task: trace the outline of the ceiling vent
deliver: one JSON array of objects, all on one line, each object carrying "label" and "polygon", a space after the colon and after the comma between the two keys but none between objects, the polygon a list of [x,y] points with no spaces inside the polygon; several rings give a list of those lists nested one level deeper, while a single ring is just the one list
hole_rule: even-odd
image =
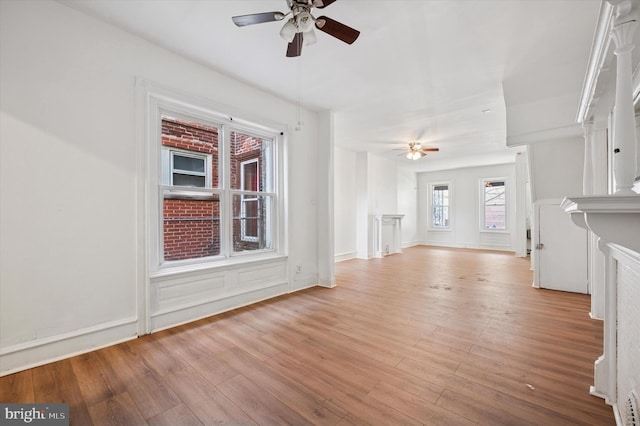
[{"label": "ceiling vent", "polygon": [[621,414],[623,426],[640,426],[640,419],[639,404],[637,395],[635,391],[631,391],[626,401]]}]

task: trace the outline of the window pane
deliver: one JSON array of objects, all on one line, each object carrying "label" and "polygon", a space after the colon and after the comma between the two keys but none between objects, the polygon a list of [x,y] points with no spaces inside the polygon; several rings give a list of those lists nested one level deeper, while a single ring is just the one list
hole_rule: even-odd
[{"label": "window pane", "polygon": [[485,206],[485,228],[488,229],[502,230],[506,229],[505,212],[505,205],[499,206]]},{"label": "window pane", "polygon": [[[172,148],[186,152],[192,152],[194,156],[184,155],[173,153],[173,169],[163,171],[163,175],[168,180],[171,175],[174,180],[173,185],[197,186],[202,187],[206,186],[207,179],[187,182],[183,180],[175,182],[176,175],[175,171],[202,173],[210,177],[211,186],[217,189],[219,180],[218,171],[218,159],[219,137],[220,131],[218,127],[193,120],[188,120],[164,114],[161,117],[161,129],[162,147]],[[210,170],[206,170],[208,162],[204,160],[204,156],[210,156],[211,160]],[[171,167],[169,163],[162,167]],[[202,181],[206,184],[196,183]],[[181,173],[186,176],[189,173]]]},{"label": "window pane", "polygon": [[490,230],[506,230],[506,200],[505,181],[484,181],[484,228]]},{"label": "window pane", "polygon": [[432,198],[432,227],[449,227],[449,200],[448,185],[438,185],[433,187]]},{"label": "window pane", "polygon": [[505,187],[504,182],[494,182],[487,181],[485,184],[485,205],[505,205]]},{"label": "window pane", "polygon": [[263,196],[249,196],[238,194],[233,194],[233,252],[240,252],[267,249],[271,249],[270,211],[271,197]]},{"label": "window pane", "polygon": [[220,209],[219,200],[170,199],[165,197],[163,210],[164,228],[164,261],[200,258],[220,254]]},{"label": "window pane", "polygon": [[201,173],[205,173],[205,160],[201,158],[197,158],[175,154],[174,155],[174,169],[185,171],[189,171]]},{"label": "window pane", "polygon": [[201,187],[205,187],[206,183],[205,176],[198,176],[188,175],[177,173],[173,173],[173,185],[180,186]]},{"label": "window pane", "polygon": [[230,150],[231,170],[230,183],[232,189],[247,190],[265,192],[273,192],[272,147],[272,140],[235,131],[230,132]]}]

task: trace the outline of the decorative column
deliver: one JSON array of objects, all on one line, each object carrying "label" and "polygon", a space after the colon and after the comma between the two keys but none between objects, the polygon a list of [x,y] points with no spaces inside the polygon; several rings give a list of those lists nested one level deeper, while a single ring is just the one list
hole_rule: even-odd
[{"label": "decorative column", "polygon": [[615,277],[616,267],[614,259],[610,256],[610,249],[606,241],[601,239],[599,243],[599,248],[605,255],[607,260],[605,265],[606,281],[604,331],[604,335],[603,354],[598,358],[594,364],[594,384],[590,389],[590,394],[604,399],[608,404],[613,405],[617,399],[616,391],[617,387],[616,380],[616,373],[617,363],[616,348],[617,342],[616,338],[617,324],[617,295],[615,281]]},{"label": "decorative column", "polygon": [[614,149],[613,164],[616,189],[615,193],[621,195],[632,195],[636,193],[632,190],[636,173],[636,150],[635,117],[633,101],[632,76],[632,65],[633,35],[637,26],[636,21],[627,15],[631,7],[630,2],[624,1],[618,5],[618,13],[615,25],[611,31],[611,36],[615,44],[614,53],[617,59],[615,108],[613,130],[613,145]]},{"label": "decorative column", "polygon": [[[587,196],[607,194],[607,140],[606,123],[588,122],[583,124],[585,143],[585,148],[583,182],[583,195]],[[591,307],[590,316],[594,319],[604,319],[605,313],[605,258],[603,254],[598,248],[599,237],[588,229],[588,270],[589,292],[591,296]]]}]

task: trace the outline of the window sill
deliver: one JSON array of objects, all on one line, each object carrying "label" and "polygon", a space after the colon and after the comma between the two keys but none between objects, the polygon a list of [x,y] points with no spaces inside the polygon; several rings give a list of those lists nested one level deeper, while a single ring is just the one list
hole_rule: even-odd
[{"label": "window sill", "polygon": [[262,263],[268,263],[276,261],[284,261],[289,257],[277,252],[269,252],[267,253],[244,255],[239,255],[228,258],[199,263],[194,263],[175,265],[160,266],[157,270],[153,271],[149,274],[150,279],[171,277],[172,276],[192,273],[196,274],[204,272],[213,272],[217,270],[223,270],[235,267],[250,265],[258,265]]},{"label": "window sill", "polygon": [[452,228],[427,228],[427,231],[430,232],[452,232]]},{"label": "window sill", "polygon": [[488,233],[495,234],[493,233],[504,234],[508,234],[511,232],[508,230],[494,230],[486,229],[482,229],[478,232],[483,233]]}]

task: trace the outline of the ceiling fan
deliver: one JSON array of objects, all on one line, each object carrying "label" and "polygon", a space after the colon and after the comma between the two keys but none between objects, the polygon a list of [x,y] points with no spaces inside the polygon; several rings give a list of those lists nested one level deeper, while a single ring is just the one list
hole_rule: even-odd
[{"label": "ceiling fan", "polygon": [[325,16],[315,18],[311,13],[312,8],[323,9],[338,0],[286,0],[290,11],[285,13],[281,12],[268,12],[236,16],[232,17],[233,22],[239,27],[268,22],[283,20],[287,16],[291,16],[282,28],[279,35],[288,42],[286,57],[296,57],[301,55],[302,45],[310,45],[316,43],[316,37],[312,26],[348,44],[352,44],[358,37],[360,32],[346,25]]},{"label": "ceiling fan", "polygon": [[[440,148],[423,148],[419,142],[409,142],[409,149],[406,155],[407,159],[417,160],[425,156],[426,156],[427,152],[438,152]],[[394,149],[397,150],[405,150],[404,148],[402,149]],[[405,155],[404,153],[399,155]]]}]

